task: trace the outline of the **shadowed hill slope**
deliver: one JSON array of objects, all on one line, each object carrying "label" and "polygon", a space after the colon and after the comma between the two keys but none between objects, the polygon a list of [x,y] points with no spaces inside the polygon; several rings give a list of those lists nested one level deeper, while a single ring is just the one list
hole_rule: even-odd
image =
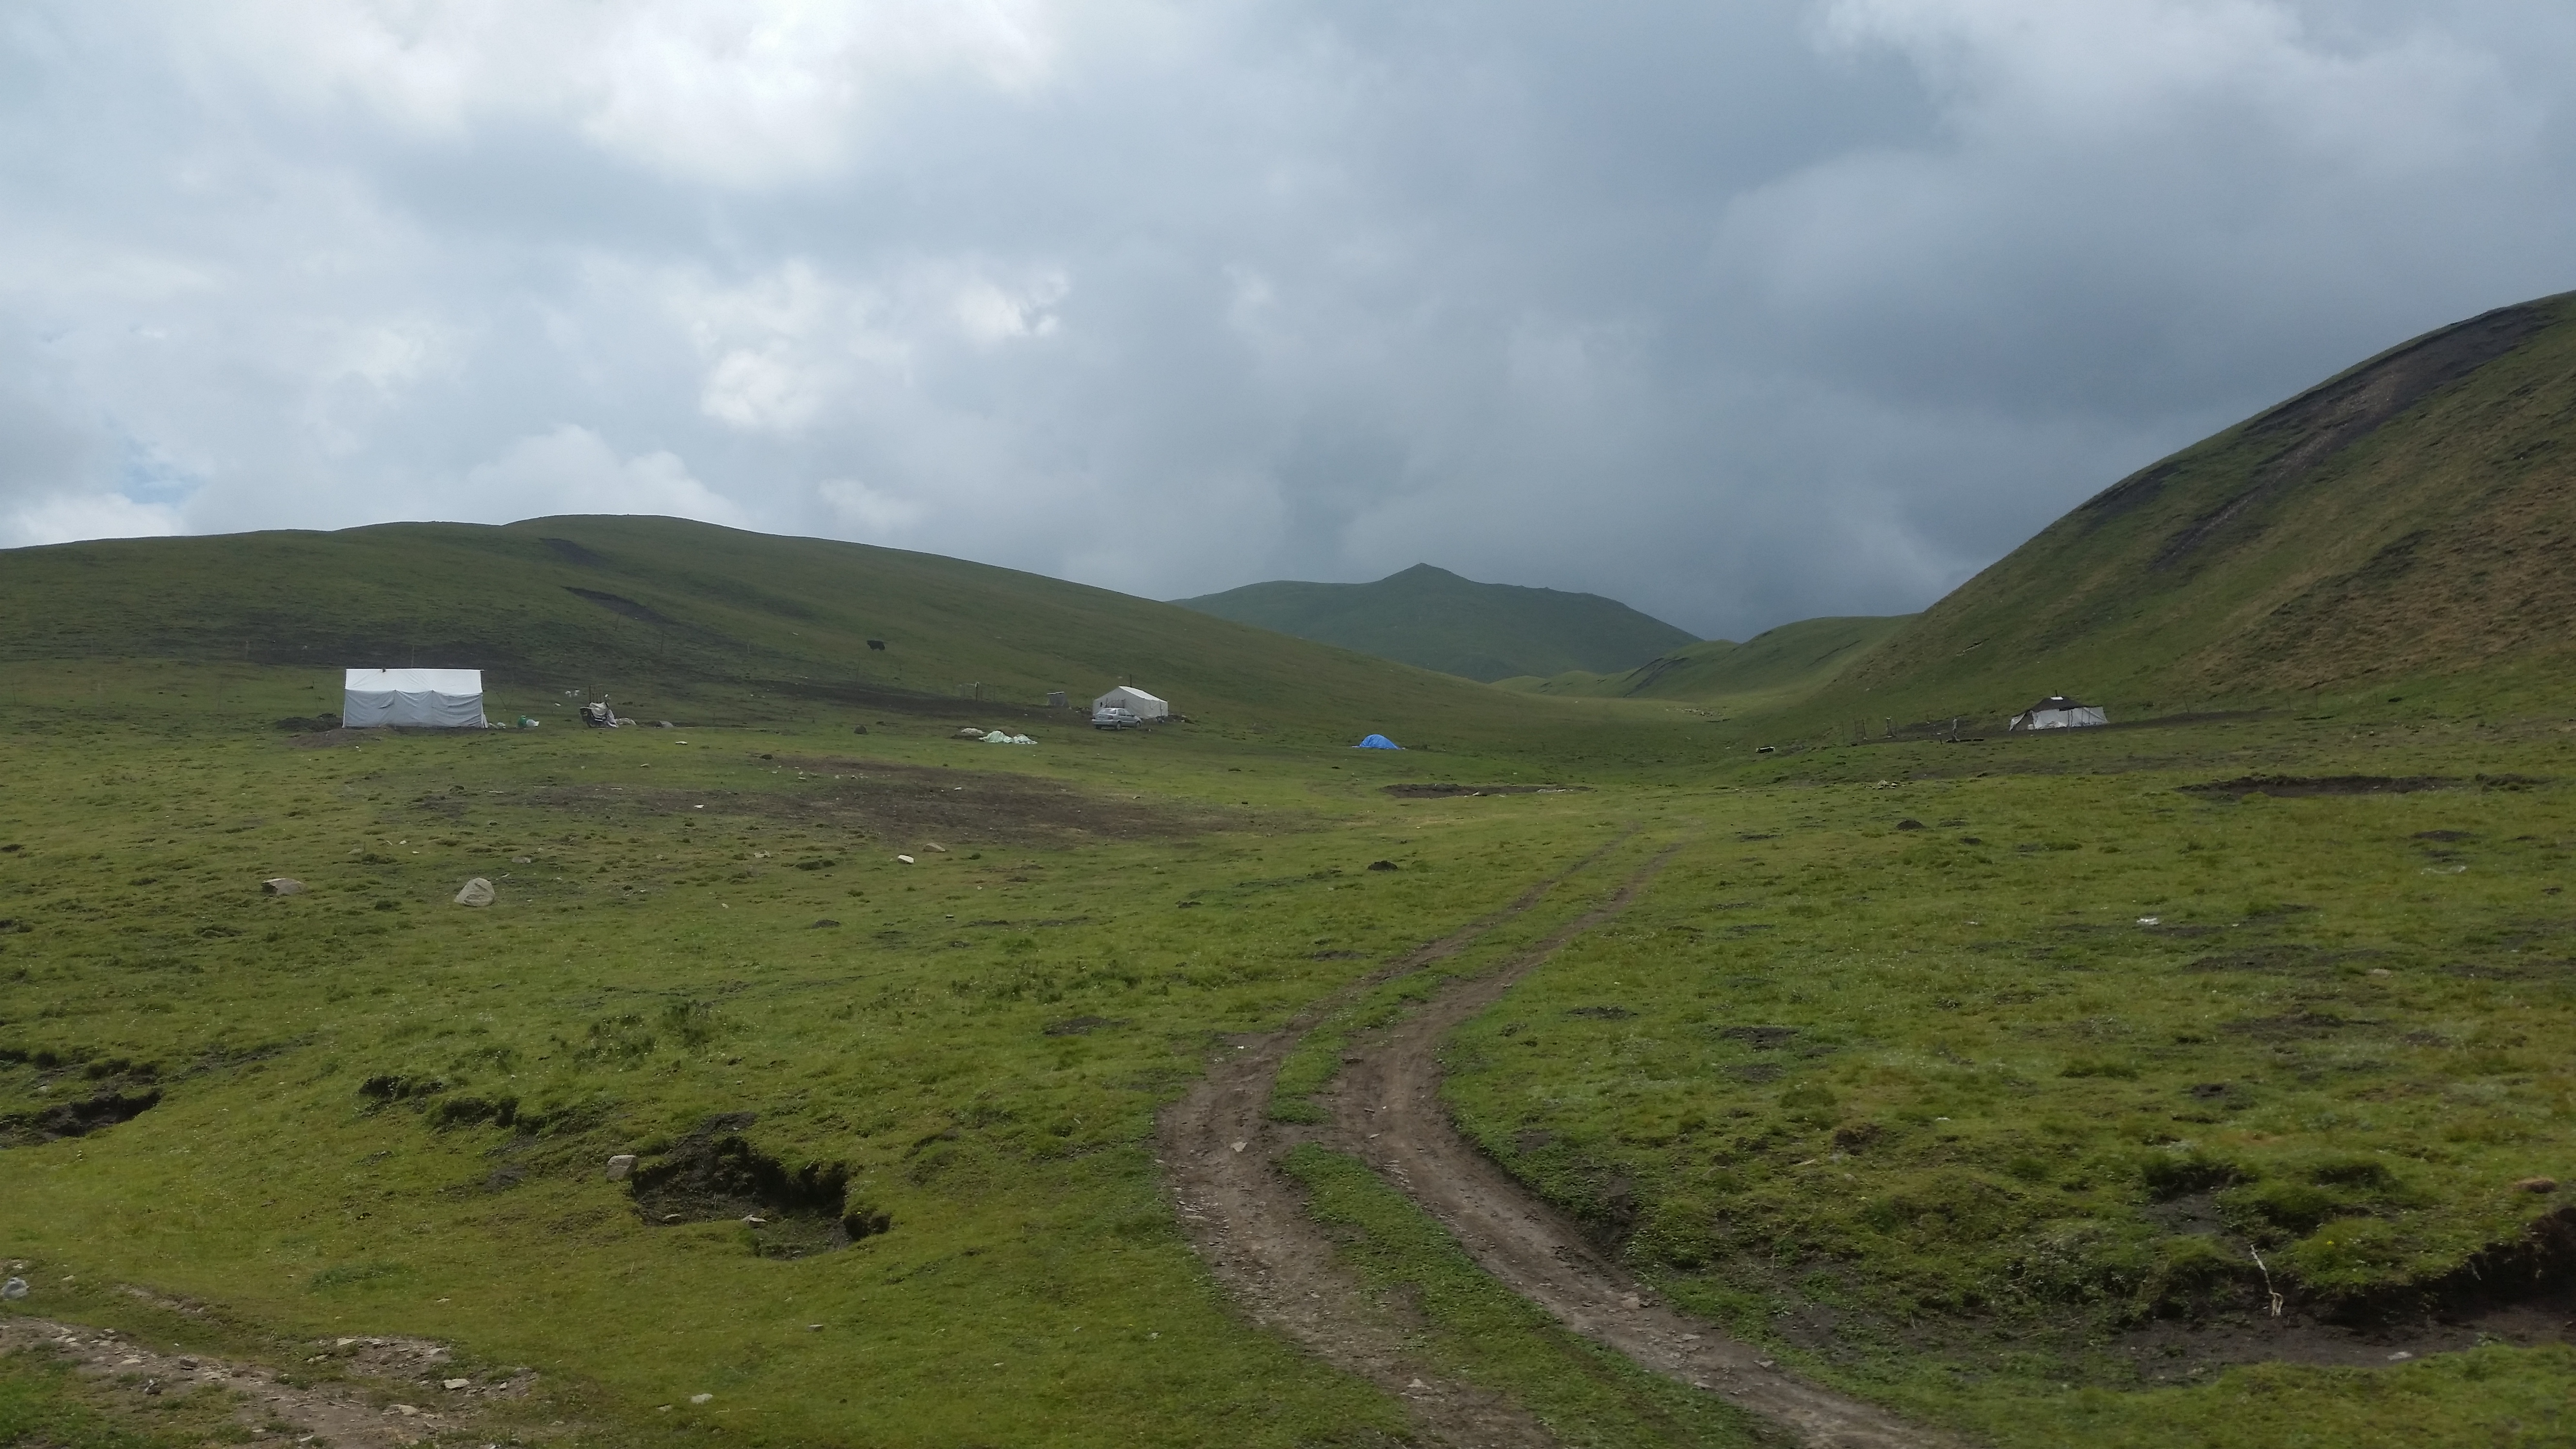
[{"label": "shadowed hill slope", "polygon": [[1175,602],[1199,612],[1484,682],[1527,675],[1546,677],[1572,670],[1602,672],[1628,668],[1663,651],[1696,642],[1689,633],[1603,596],[1471,581],[1426,563],[1369,584],[1343,584],[1273,581]]},{"label": "shadowed hill slope", "polygon": [[1740,701],[1767,705],[1792,703],[1837,677],[1910,622],[1911,616],[1846,616],[1803,620],[1775,628],[1742,643],[1722,640],[1703,641],[1664,653],[1636,668],[1616,674],[1571,672],[1551,678],[1501,680],[1503,687],[1531,693],[1562,696],[1667,699],[1696,702]]},{"label": "shadowed hill slope", "polygon": [[550,699],[576,692],[708,721],[808,712],[817,705],[946,713],[972,698],[993,714],[1042,704],[1049,690],[1067,690],[1078,704],[1124,678],[1169,696],[1184,713],[1268,724],[1295,734],[1474,732],[1541,709],[1452,678],[1087,586],[943,557],[823,540],[775,537],[661,517],[556,517],[499,526],[418,523],[352,529],[82,543],[0,552],[0,661],[147,659],[310,668],[335,691],[342,665],[481,667],[491,689]]},{"label": "shadowed hill slope", "polygon": [[2399,680],[2476,672],[2481,681],[2509,682],[2576,648],[2576,293],[2499,309],[2416,338],[2111,486],[1940,601],[1816,695],[1806,710],[1831,717],[1996,718],[2048,693],[2068,693],[2124,711],[2162,712],[2366,690]]}]

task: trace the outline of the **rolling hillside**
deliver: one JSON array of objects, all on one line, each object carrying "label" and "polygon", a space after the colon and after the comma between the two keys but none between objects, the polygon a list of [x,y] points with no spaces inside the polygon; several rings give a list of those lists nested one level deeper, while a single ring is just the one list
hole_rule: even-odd
[{"label": "rolling hillside", "polygon": [[1582,671],[1607,672],[1626,669],[1667,650],[1696,642],[1691,634],[1603,596],[1471,581],[1426,563],[1369,584],[1339,584],[1274,581],[1179,601],[1180,606],[1218,617],[1481,681]]},{"label": "rolling hillside", "polygon": [[1456,679],[1087,586],[948,558],[831,541],[774,537],[661,517],[557,517],[505,525],[399,524],[345,530],[94,542],[0,552],[0,662],[133,659],[313,671],[315,709],[336,708],[337,669],[352,664],[482,667],[497,713],[603,694],[636,713],[713,720],[808,715],[816,710],[1033,713],[1055,689],[1082,701],[1124,679],[1167,695],[1183,713],[1232,727],[1340,734],[1382,729],[1401,738],[1476,728],[1534,708]]},{"label": "rolling hillside", "polygon": [[1725,701],[1756,705],[1793,703],[1854,666],[1875,647],[1910,622],[1911,616],[1852,616],[1811,619],[1780,626],[1742,643],[1723,640],[1704,641],[1669,651],[1633,669],[1613,674],[1571,672],[1547,679],[1502,680],[1504,687],[1531,693],[1563,696],[1667,699],[1705,703]]},{"label": "rolling hillside", "polygon": [[2408,680],[2460,676],[2453,689],[2518,689],[2551,676],[2576,641],[2576,293],[2490,311],[2404,343],[2107,488],[1939,602],[1817,695],[1809,710],[1830,717],[1920,719],[1962,714],[1990,720],[2049,693],[2069,693],[2125,711],[2162,713],[2315,695],[2347,696]]}]

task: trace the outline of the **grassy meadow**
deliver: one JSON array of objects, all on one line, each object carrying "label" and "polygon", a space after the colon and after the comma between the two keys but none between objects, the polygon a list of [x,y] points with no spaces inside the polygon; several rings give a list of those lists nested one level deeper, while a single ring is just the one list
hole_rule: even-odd
[{"label": "grassy meadow", "polygon": [[[416,1334],[452,1343],[473,1371],[538,1370],[499,1428],[536,1445],[1313,1445],[1405,1442],[1402,1406],[1243,1320],[1187,1248],[1157,1181],[1151,1124],[1215,1051],[1609,846],[1605,864],[1439,970],[1361,998],[1290,1060],[1277,1111],[1294,1118],[1351,1035],[1578,915],[1636,853],[1680,841],[1674,861],[1626,914],[1578,939],[1453,1042],[1449,1095],[1467,1130],[1671,1295],[1825,1379],[1995,1445],[2563,1444],[2576,1359],[2495,1289],[2475,1327],[2424,1337],[2407,1315],[2576,1192],[2576,977],[2569,942],[2566,722],[2415,716],[2377,696],[2253,718],[2052,738],[1804,748],[1769,754],[1668,704],[1520,699],[1459,729],[1467,745],[1380,755],[1214,721],[1117,735],[1015,715],[1032,749],[951,740],[977,705],[752,704],[717,726],[310,739],[272,722],[326,710],[335,680],[275,665],[33,661],[1,666],[0,1250],[36,1291],[5,1307],[289,1365],[333,1334]],[[1477,1274],[1429,1220],[1347,1158],[1308,1148],[1289,1164],[1363,1280],[1418,1324],[1428,1355],[1520,1399],[1570,1444],[1742,1444],[1744,1423],[1567,1337]],[[1,1441],[200,1442],[185,1403],[139,1412],[24,1360],[0,1370]],[[2440,789],[2291,798],[2180,787],[2266,775],[2440,777]],[[726,1149],[770,1165],[760,1212],[692,1177]],[[2250,1362],[2265,1271],[2289,1301],[2294,1361]],[[155,1100],[128,1121],[44,1141],[48,1111],[105,1097]],[[1381,785],[1433,780],[1581,785],[1559,793],[1400,798]],[[2407,1361],[2323,1325],[2336,1313],[2386,1319]],[[540,713],[560,689],[500,688],[493,714]],[[499,886],[491,909],[450,903],[475,875]]]}]

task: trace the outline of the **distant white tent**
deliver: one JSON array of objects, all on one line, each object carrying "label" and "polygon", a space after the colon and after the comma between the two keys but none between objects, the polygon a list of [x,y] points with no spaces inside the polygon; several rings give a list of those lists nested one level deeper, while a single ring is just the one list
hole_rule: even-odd
[{"label": "distant white tent", "polygon": [[1171,712],[1167,701],[1136,688],[1121,685],[1098,697],[1093,704],[1094,711],[1115,707],[1125,709],[1142,720],[1166,718]]},{"label": "distant white tent", "polygon": [[345,671],[343,727],[485,728],[480,670],[350,668]]},{"label": "distant white tent", "polygon": [[2008,730],[2030,730],[2098,726],[2108,723],[2106,713],[2102,708],[2083,704],[2063,696],[2052,696],[2035,704],[2012,718],[2008,725]]}]

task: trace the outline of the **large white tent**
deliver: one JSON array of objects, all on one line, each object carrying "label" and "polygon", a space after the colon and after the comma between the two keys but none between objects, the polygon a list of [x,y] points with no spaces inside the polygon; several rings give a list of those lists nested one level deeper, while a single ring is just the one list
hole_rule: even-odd
[{"label": "large white tent", "polygon": [[480,670],[351,668],[345,672],[343,727],[485,728]]},{"label": "large white tent", "polygon": [[2015,731],[2099,726],[2108,723],[2106,712],[2098,706],[2086,705],[2064,696],[2052,696],[2033,705],[2010,720],[2007,729]]},{"label": "large white tent", "polygon": [[1170,713],[1167,701],[1134,687],[1121,685],[1098,697],[1093,704],[1094,711],[1114,707],[1126,709],[1142,720],[1166,718]]}]

